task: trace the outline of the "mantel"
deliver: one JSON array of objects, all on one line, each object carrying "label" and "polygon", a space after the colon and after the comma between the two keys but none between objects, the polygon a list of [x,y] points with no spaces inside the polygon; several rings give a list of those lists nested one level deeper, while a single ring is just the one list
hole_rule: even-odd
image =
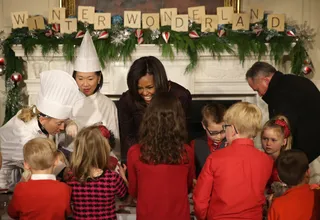
[{"label": "mantel", "polygon": [[[245,80],[245,71],[257,60],[255,57],[247,58],[244,64],[241,64],[237,56],[226,53],[222,54],[221,59],[213,58],[210,52],[202,52],[199,56],[199,61],[198,65],[194,71],[190,73],[185,73],[185,69],[189,62],[189,57],[185,54],[175,52],[175,57],[173,61],[168,58],[161,57],[161,50],[158,45],[137,45],[136,50],[132,55],[132,61],[143,56],[153,56],[157,57],[163,62],[170,80],[175,81],[189,89],[192,94],[197,95],[205,94],[216,95],[256,95],[247,84]],[[62,45],[60,45],[57,53],[50,53],[44,57],[41,52],[41,48],[36,48],[33,55],[25,56],[24,50],[21,45],[16,45],[12,47],[17,57],[22,57],[27,63],[27,78],[26,82],[29,95],[34,94],[38,91],[39,75],[41,71],[52,69],[60,69],[72,73],[73,71],[73,63],[65,61],[62,51]],[[102,91],[104,94],[115,95],[119,95],[127,89],[126,84],[126,78],[127,72],[132,62],[115,61],[108,63],[103,71],[104,77],[104,85]],[[270,62],[269,56],[266,56],[261,59]]]},{"label": "mantel", "polygon": [[[203,98],[208,99],[240,100],[255,103],[262,108],[265,117],[267,117],[267,107],[256,94],[248,85],[245,79],[245,73],[257,59],[254,57],[248,57],[243,65],[237,56],[226,53],[222,54],[221,59],[213,58],[209,52],[204,52],[200,54],[198,64],[192,73],[185,73],[185,69],[189,62],[189,57],[182,53],[175,53],[175,58],[172,60],[161,56],[161,49],[156,45],[151,45],[137,45],[136,50],[132,55],[132,60],[126,62],[118,61],[107,63],[106,67],[102,70],[104,78],[104,83],[101,92],[117,100],[123,92],[127,90],[126,79],[127,73],[132,61],[143,56],[154,56],[160,59],[164,65],[169,79],[180,84],[189,90],[195,99],[199,99]],[[38,92],[40,88],[39,75],[42,71],[53,69],[60,69],[72,74],[73,70],[73,63],[65,61],[62,51],[62,46],[59,46],[59,51],[56,53],[50,53],[44,57],[41,52],[41,48],[36,48],[33,55],[25,56],[24,50],[21,45],[16,45],[12,48],[18,57],[22,57],[26,62],[27,66],[27,80],[25,80],[29,97],[29,105],[35,104]],[[264,56],[261,61],[271,62],[269,56]]]}]

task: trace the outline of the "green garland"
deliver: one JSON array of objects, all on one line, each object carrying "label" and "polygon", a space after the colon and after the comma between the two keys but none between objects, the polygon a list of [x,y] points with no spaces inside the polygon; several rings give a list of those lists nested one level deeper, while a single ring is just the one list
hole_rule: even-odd
[{"label": "green garland", "polygon": [[[226,25],[220,26],[219,31],[212,33],[201,33],[201,25],[193,23],[189,26],[189,31],[195,31],[200,35],[199,38],[190,38],[188,32],[178,32],[172,31],[170,26],[164,26],[160,28],[158,38],[153,38],[154,33],[148,29],[143,30],[144,44],[156,44],[161,48],[163,57],[174,59],[174,50],[187,54],[189,56],[190,62],[186,68],[186,72],[191,72],[197,65],[199,54],[204,51],[209,51],[213,57],[220,59],[222,53],[228,53],[238,56],[241,63],[243,63],[247,57],[256,56],[257,60],[269,53],[271,58],[277,64],[281,62],[284,54],[288,54],[292,62],[292,73],[299,75],[304,75],[301,71],[304,61],[307,57],[307,53],[305,47],[305,42],[296,36],[288,36],[286,32],[282,32],[268,31],[266,27],[266,20],[256,24],[252,24],[249,31],[231,31],[231,25]],[[5,72],[6,76],[6,80],[10,79],[13,72],[20,72],[25,79],[24,61],[21,57],[16,57],[14,51],[10,48],[16,44],[22,44],[26,56],[32,55],[36,47],[40,45],[43,56],[51,52],[58,52],[59,45],[63,45],[63,52],[64,56],[67,61],[73,61],[76,47],[81,44],[82,39],[75,38],[77,33],[65,34],[55,33],[52,29],[52,25],[47,25],[46,30],[42,30],[30,31],[26,28],[14,29],[10,35],[3,43],[3,52],[5,56],[6,66]],[[112,28],[107,30],[109,37],[105,39],[98,39],[98,34],[92,35],[99,59],[103,68],[105,67],[105,63],[118,60],[126,61],[131,59],[131,54],[136,50],[137,39],[135,35],[135,30],[126,28],[121,25],[113,25]],[[8,96],[6,103],[6,108],[5,123],[15,114],[22,104],[20,98],[12,98],[13,95],[18,96],[22,86],[7,90]],[[113,39],[119,35],[119,31],[125,31],[131,34],[120,44],[113,43]],[[88,29],[94,33],[93,25],[85,26],[82,22],[78,22],[78,31]],[[161,37],[161,33],[166,31],[170,33],[170,37],[168,43]],[[261,33],[257,34],[256,32],[252,31],[257,25],[261,27]],[[221,30],[225,31],[225,35],[219,37],[218,34]],[[48,36],[49,31],[54,34]]]}]

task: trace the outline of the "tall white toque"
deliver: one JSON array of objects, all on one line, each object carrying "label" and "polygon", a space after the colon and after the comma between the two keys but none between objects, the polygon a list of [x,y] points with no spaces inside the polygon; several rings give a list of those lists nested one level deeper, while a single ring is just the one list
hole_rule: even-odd
[{"label": "tall white toque", "polygon": [[79,49],[77,59],[76,57],[75,63],[74,70],[80,72],[94,72],[99,71],[102,69],[101,68],[98,56],[90,34],[89,31],[86,31],[85,35],[82,41],[81,45]]},{"label": "tall white toque", "polygon": [[76,102],[84,97],[79,90],[78,86],[72,76],[66,72],[59,70],[50,70],[40,73],[40,91],[38,95],[37,103],[36,105],[38,110],[42,113],[53,118],[60,119],[64,120],[69,118],[73,107]]}]

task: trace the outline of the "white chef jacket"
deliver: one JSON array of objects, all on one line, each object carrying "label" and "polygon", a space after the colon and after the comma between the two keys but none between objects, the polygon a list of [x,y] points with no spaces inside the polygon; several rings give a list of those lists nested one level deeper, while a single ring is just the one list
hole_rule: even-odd
[{"label": "white chef jacket", "polygon": [[109,98],[98,91],[90,96],[86,97],[75,104],[72,111],[72,115],[71,119],[75,121],[78,126],[79,130],[85,127],[90,126],[96,123],[102,122],[103,125],[113,132],[115,138],[116,144],[114,150],[116,154],[120,154],[120,147],[119,130],[117,109],[114,102]]},{"label": "white chef jacket", "polygon": [[23,146],[30,140],[34,138],[41,137],[47,137],[40,129],[38,124],[37,117],[34,118],[28,122],[24,122],[17,117],[21,112],[21,110],[4,125],[0,129],[0,138],[2,157],[2,168],[0,171],[0,188],[7,188],[14,185],[20,180],[20,172],[23,167]]}]

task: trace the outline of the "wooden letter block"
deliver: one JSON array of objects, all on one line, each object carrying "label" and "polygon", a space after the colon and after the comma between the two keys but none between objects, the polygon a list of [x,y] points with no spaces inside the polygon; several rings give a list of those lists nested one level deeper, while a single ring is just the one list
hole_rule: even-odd
[{"label": "wooden letter block", "polygon": [[198,6],[196,7],[189,7],[188,9],[188,13],[189,19],[194,21],[195,23],[200,24],[201,24],[202,20],[202,19],[205,15],[205,6]]},{"label": "wooden letter block", "polygon": [[13,28],[13,29],[25,27],[28,27],[27,18],[28,20],[28,13],[27,11],[24,11],[20,12],[15,12],[11,13],[11,17]]},{"label": "wooden letter block", "polygon": [[218,26],[218,16],[216,15],[205,15],[202,20],[201,28],[201,32],[215,32]]},{"label": "wooden letter block", "polygon": [[283,32],[284,31],[285,19],[285,15],[283,14],[272,14],[268,15],[268,20],[267,27],[269,30],[273,29],[279,32]]},{"label": "wooden letter block", "polygon": [[41,16],[35,16],[28,18],[28,20],[27,21],[29,30],[39,30],[39,29],[43,30],[45,29],[44,18]]},{"label": "wooden letter block", "polygon": [[124,27],[133,28],[141,28],[141,11],[124,11]]},{"label": "wooden letter block", "polygon": [[178,32],[187,32],[188,30],[188,15],[177,15],[172,17],[172,25],[171,29]]},{"label": "wooden letter block", "polygon": [[249,14],[236,14],[236,12],[233,16],[232,30],[249,30],[250,21],[250,17]]},{"label": "wooden letter block", "polygon": [[250,11],[250,23],[256,23],[261,21],[262,19],[263,21],[264,15],[264,9],[262,8],[251,8]]},{"label": "wooden letter block", "polygon": [[93,25],[94,21],[95,8],[90,6],[79,6],[78,9],[78,21],[86,22]]},{"label": "wooden letter block", "polygon": [[60,31],[61,33],[65,33],[70,34],[77,31],[77,19],[75,18],[67,18],[69,19],[65,19],[62,23],[61,21],[60,27]]},{"label": "wooden letter block", "polygon": [[65,16],[66,8],[50,8],[49,11],[48,23],[51,24],[55,23],[59,23],[60,25],[61,21],[64,21],[65,20]]},{"label": "wooden letter block", "polygon": [[171,26],[172,22],[172,17],[177,15],[177,8],[162,8],[164,9],[160,9],[161,26],[169,26],[167,25]]},{"label": "wooden letter block", "polygon": [[233,7],[217,7],[218,23],[219,24],[227,24],[232,23],[233,9],[234,11]]},{"label": "wooden letter block", "polygon": [[160,26],[159,21],[160,21],[159,17],[159,13],[143,13],[142,16],[142,28],[144,29],[148,29],[148,28],[152,30],[159,29],[159,24]]},{"label": "wooden letter block", "polygon": [[94,24],[94,29],[97,30],[110,29],[111,27],[111,13],[95,13]]}]

